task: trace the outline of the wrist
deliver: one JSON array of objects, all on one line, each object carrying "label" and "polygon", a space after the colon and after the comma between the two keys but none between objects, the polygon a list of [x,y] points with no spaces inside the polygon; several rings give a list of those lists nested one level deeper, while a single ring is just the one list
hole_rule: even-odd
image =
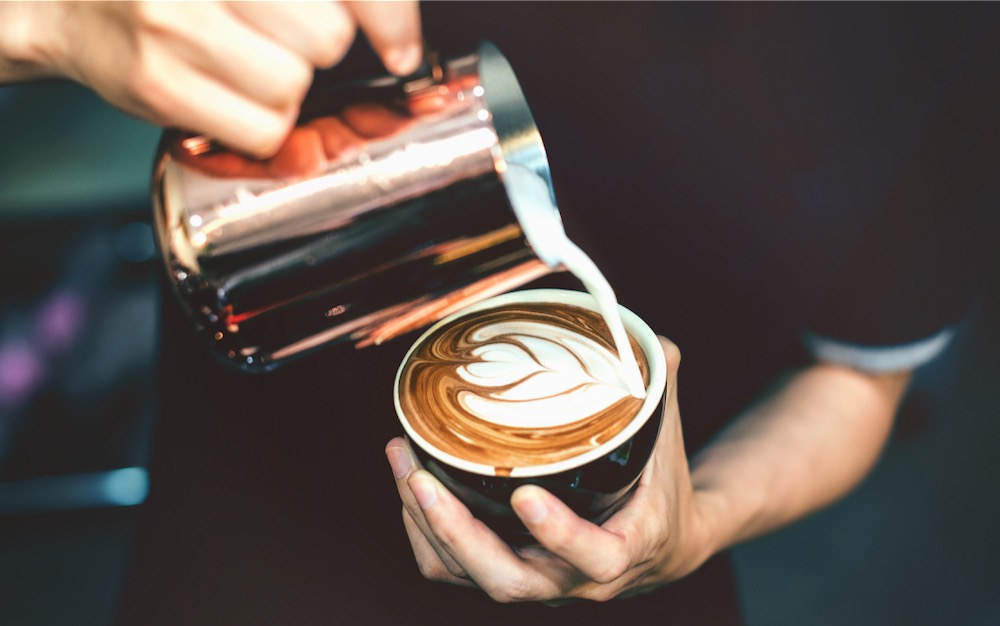
[{"label": "wrist", "polygon": [[722,493],[712,490],[704,490],[696,489],[693,493],[693,500],[695,515],[695,531],[700,552],[699,565],[716,554],[728,548],[731,544],[731,532],[730,528],[732,521],[730,507]]},{"label": "wrist", "polygon": [[[739,480],[734,480],[725,472],[720,473],[713,470],[711,463],[698,463],[693,471],[692,478],[695,502],[697,502],[706,543],[710,546],[712,554],[724,551],[760,533],[762,527],[766,526],[767,496],[766,481],[749,473],[742,474]],[[703,462],[712,455],[709,451],[698,459]]]},{"label": "wrist", "polygon": [[728,547],[725,530],[727,517],[727,508],[719,493],[695,490],[691,494],[689,502],[681,508],[687,511],[679,525],[673,549],[669,550],[659,569],[661,578],[665,582],[676,580],[684,577],[697,569],[714,555]]}]

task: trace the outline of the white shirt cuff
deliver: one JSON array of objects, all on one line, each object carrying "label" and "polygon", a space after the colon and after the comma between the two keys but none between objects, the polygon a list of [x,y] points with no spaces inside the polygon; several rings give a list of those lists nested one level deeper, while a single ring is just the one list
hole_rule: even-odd
[{"label": "white shirt cuff", "polygon": [[805,346],[811,355],[818,360],[837,364],[872,373],[886,373],[911,370],[929,362],[939,355],[949,344],[955,333],[955,328],[949,327],[929,337],[905,344],[889,346],[852,344],[812,333],[806,333],[804,337]]}]

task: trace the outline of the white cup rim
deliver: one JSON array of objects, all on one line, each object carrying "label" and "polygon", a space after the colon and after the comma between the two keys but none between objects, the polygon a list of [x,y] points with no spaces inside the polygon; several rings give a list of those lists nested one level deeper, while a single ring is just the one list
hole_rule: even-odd
[{"label": "white cup rim", "polygon": [[[550,475],[574,469],[609,454],[634,436],[656,411],[661,402],[666,386],[666,363],[657,335],[641,318],[620,304],[619,310],[628,333],[635,338],[643,352],[649,367],[649,382],[643,404],[628,425],[603,444],[579,455],[552,463],[509,468],[511,478],[524,478]],[[393,397],[397,415],[407,435],[413,443],[438,460],[450,466],[475,474],[487,476],[497,476],[497,468],[492,465],[471,462],[442,451],[422,437],[413,429],[405,415],[399,399],[399,386],[403,370],[415,349],[440,328],[465,315],[514,303],[554,302],[579,306],[597,312],[597,306],[593,297],[587,292],[562,289],[531,289],[511,292],[473,304],[444,318],[425,331],[409,348],[398,369],[394,380]]]}]

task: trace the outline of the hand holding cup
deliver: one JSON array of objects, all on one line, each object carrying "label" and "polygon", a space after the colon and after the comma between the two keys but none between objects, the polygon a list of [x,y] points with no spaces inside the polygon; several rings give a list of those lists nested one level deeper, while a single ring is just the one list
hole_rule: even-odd
[{"label": "hand holding cup", "polygon": [[688,574],[713,553],[706,530],[709,506],[693,491],[683,442],[677,398],[677,375],[681,355],[675,345],[660,337],[657,348],[663,352],[666,370],[666,394],[657,442],[635,489],[618,511],[599,526],[573,512],[564,502],[534,484],[517,487],[511,499],[512,509],[537,543],[522,547],[512,547],[480,520],[432,474],[421,467],[411,446],[402,437],[390,441],[386,449],[403,504],[403,521],[421,572],[429,579],[482,589],[500,602],[539,601],[555,603],[574,598],[602,600],[646,591]]}]

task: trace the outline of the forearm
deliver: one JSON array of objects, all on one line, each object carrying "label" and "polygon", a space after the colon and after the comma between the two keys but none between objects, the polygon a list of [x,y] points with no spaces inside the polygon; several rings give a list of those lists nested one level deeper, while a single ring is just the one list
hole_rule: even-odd
[{"label": "forearm", "polygon": [[692,480],[696,496],[706,513],[707,535],[714,552],[777,528],[834,501],[852,489],[874,465],[890,433],[893,418],[909,378],[909,373],[875,376],[832,365],[816,365],[797,372],[771,394],[742,415],[692,461]]}]

